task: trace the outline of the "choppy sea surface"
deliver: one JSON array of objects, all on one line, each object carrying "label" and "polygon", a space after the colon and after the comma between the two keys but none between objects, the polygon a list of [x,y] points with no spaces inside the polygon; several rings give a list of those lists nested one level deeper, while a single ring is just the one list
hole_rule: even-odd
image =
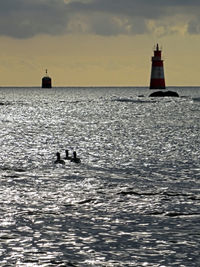
[{"label": "choppy sea surface", "polygon": [[[200,267],[200,115],[200,88],[169,88],[180,93],[181,98],[149,98],[150,90],[146,88],[96,88],[54,88],[50,89],[32,88],[1,88],[0,94],[0,266],[34,267],[39,266],[104,267],[155,266]],[[58,151],[63,159],[67,148],[71,156],[74,150],[81,159],[80,165],[67,160],[64,165],[54,163]]]}]

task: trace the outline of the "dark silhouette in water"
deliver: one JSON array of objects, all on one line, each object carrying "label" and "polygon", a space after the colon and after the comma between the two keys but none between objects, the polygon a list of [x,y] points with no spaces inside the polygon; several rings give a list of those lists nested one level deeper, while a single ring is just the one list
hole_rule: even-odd
[{"label": "dark silhouette in water", "polygon": [[68,150],[65,150],[66,155],[64,159],[69,160],[71,160],[73,158],[69,156]]},{"label": "dark silhouette in water", "polygon": [[42,88],[52,88],[52,85],[51,78],[48,76],[47,71],[46,69],[46,77],[45,75],[42,79]]},{"label": "dark silhouette in water", "polygon": [[57,164],[61,164],[64,165],[65,163],[65,161],[61,159],[60,154],[58,151],[57,154],[56,152],[57,157],[56,161],[53,163]]},{"label": "dark silhouette in water", "polygon": [[167,91],[165,92],[161,91],[157,91],[152,93],[148,96],[151,97],[179,97],[178,93],[173,91]]},{"label": "dark silhouette in water", "polygon": [[73,155],[74,156],[71,160],[71,162],[78,163],[82,162],[81,161],[79,157],[78,159],[76,153],[74,150]]}]

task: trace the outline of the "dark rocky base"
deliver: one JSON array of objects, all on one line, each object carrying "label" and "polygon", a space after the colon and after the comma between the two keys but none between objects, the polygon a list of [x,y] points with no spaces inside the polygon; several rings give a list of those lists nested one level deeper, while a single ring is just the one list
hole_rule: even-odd
[{"label": "dark rocky base", "polygon": [[179,94],[177,92],[169,91],[164,92],[162,91],[156,91],[158,92],[154,92],[149,95],[149,97],[179,97]]}]

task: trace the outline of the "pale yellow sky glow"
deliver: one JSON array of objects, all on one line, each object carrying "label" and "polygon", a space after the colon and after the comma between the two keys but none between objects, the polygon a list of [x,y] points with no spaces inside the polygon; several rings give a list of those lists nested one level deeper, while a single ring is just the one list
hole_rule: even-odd
[{"label": "pale yellow sky glow", "polygon": [[[46,67],[52,79],[53,86],[149,86],[151,62],[151,57],[153,53],[153,45],[157,42],[147,35],[134,36],[130,37],[125,36],[109,37],[103,37],[87,35],[69,35],[60,37],[40,36],[25,40],[22,39],[18,40],[10,38],[0,38],[0,86],[40,86]],[[200,63],[198,59],[200,38],[196,36],[172,36],[157,40],[163,48],[163,54],[166,83],[169,86],[177,85],[188,86],[200,85],[200,78],[199,73],[200,67]]]},{"label": "pale yellow sky glow", "polygon": [[[0,86],[41,86],[41,79],[47,68],[52,80],[53,86],[149,86],[151,63],[151,57],[153,53],[153,47],[157,42],[162,46],[166,84],[168,86],[198,86],[200,82],[199,72],[200,68],[200,61],[198,60],[200,41],[198,21],[189,19],[193,18],[184,12],[181,14],[173,14],[170,18],[166,16],[161,20],[142,13],[141,17],[136,15],[131,18],[127,10],[127,16],[119,14],[119,9],[114,16],[109,8],[113,2],[101,0],[93,1],[78,0],[74,1],[54,0],[56,8],[60,2],[68,2],[67,9],[70,4],[70,12],[93,4],[92,9],[97,2],[104,3],[104,10],[100,14],[97,12],[89,16],[87,12],[83,13],[76,12],[74,16],[68,18],[68,24],[62,29],[62,21],[58,21],[46,28],[36,23],[24,25],[25,18],[14,30],[13,25],[5,27],[0,27]],[[125,0],[124,2],[117,0],[118,4],[130,5],[134,3],[142,9],[147,1],[136,1]],[[9,23],[0,12],[1,21]],[[49,1],[43,0],[46,6]],[[25,0],[17,0],[25,4]],[[40,3],[38,0],[32,3]],[[107,7],[108,2],[108,12],[105,11]],[[16,21],[20,21],[17,16]]]}]

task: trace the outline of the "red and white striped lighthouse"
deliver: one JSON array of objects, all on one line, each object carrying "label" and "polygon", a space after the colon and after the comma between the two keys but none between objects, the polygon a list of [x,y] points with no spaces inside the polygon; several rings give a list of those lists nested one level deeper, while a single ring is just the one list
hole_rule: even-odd
[{"label": "red and white striped lighthouse", "polygon": [[151,76],[150,85],[150,89],[165,89],[165,81],[164,74],[163,61],[161,58],[161,49],[160,51],[159,46],[157,43],[156,50],[154,50],[154,55],[152,58],[152,63]]}]

